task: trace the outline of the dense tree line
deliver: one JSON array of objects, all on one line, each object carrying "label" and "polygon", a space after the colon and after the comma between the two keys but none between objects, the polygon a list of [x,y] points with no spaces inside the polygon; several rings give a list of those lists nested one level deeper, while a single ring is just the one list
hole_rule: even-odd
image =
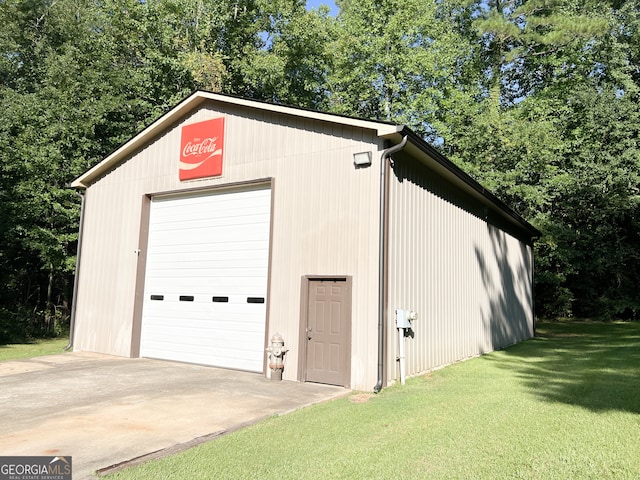
[{"label": "dense tree line", "polygon": [[407,124],[544,232],[536,247],[536,306],[539,314],[638,318],[640,314],[639,142],[640,116],[640,8],[636,2],[620,0],[338,0],[339,16],[332,18],[326,9],[306,11],[304,0],[0,0],[0,237],[0,341],[13,336],[42,334],[62,327],[69,314],[76,247],[79,200],[67,183],[197,88]]}]

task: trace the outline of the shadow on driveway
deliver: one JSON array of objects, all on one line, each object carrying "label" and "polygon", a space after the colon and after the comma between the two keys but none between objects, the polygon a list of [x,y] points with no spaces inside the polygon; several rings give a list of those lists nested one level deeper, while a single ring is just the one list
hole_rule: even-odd
[{"label": "shadow on driveway", "polygon": [[155,457],[190,447],[273,415],[281,414],[347,394],[344,388],[309,383],[271,382],[259,374],[150,359],[130,359],[90,353],[70,353],[0,363],[0,451],[4,456],[17,455],[29,456],[50,455],[73,456],[73,479],[91,478],[96,471],[156,452]]}]

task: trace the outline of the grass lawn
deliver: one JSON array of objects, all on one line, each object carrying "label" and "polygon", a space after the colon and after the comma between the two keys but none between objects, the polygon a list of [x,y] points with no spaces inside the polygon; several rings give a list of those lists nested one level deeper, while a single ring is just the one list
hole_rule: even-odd
[{"label": "grass lawn", "polygon": [[359,393],[268,420],[184,452],[109,475],[108,480],[127,479],[309,479],[313,478],[380,479],[640,479],[640,323],[556,323],[539,325],[538,337],[510,348],[461,363],[407,381],[407,385],[388,388],[375,396]]},{"label": "grass lawn", "polygon": [[29,343],[23,344],[16,344],[0,345],[0,361],[15,359],[27,358],[46,355],[63,353],[63,349],[68,343],[68,339],[64,338],[36,340]]}]

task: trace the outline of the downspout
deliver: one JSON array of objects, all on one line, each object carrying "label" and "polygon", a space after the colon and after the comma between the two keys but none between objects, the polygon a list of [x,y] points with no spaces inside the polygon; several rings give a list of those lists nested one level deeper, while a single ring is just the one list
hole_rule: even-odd
[{"label": "downspout", "polygon": [[380,201],[379,224],[379,262],[378,293],[378,349],[377,382],[373,389],[374,393],[378,393],[382,389],[384,369],[384,323],[385,311],[386,277],[385,273],[386,253],[387,215],[386,216],[387,202],[387,184],[386,171],[387,161],[391,155],[403,149],[408,141],[408,136],[405,135],[400,143],[384,150],[381,155],[380,168]]},{"label": "downspout", "polygon": [[67,351],[73,348],[73,342],[75,326],[77,298],[78,282],[80,267],[81,250],[84,214],[85,198],[83,194],[76,190],[75,192],[81,199],[78,236],[77,243],[76,263],[75,267],[74,280],[72,299],[72,305],[70,317],[70,323],[69,340],[68,345],[64,347],[64,351]]}]

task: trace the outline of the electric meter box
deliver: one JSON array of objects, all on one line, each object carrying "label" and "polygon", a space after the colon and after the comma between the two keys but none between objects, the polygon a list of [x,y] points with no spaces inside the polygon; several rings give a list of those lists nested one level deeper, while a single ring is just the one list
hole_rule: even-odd
[{"label": "electric meter box", "polygon": [[411,320],[415,319],[413,317],[416,313],[405,310],[398,309],[396,312],[396,324],[397,328],[412,328]]}]

